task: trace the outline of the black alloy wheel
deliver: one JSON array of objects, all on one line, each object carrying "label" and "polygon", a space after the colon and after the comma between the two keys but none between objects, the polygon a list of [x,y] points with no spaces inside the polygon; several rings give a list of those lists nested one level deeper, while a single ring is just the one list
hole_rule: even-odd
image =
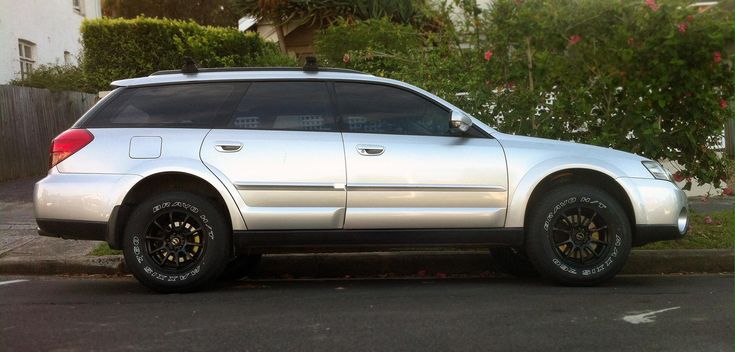
[{"label": "black alloy wheel", "polygon": [[557,255],[569,264],[594,265],[604,259],[612,244],[607,223],[597,210],[588,206],[580,205],[575,208],[568,209],[562,213],[558,214],[553,223],[553,234],[550,238]]},{"label": "black alloy wheel", "polygon": [[158,214],[147,226],[145,233],[145,238],[147,253],[161,269],[178,270],[186,270],[197,262],[206,248],[206,237],[203,232],[205,227],[187,212],[175,210],[169,210]]}]

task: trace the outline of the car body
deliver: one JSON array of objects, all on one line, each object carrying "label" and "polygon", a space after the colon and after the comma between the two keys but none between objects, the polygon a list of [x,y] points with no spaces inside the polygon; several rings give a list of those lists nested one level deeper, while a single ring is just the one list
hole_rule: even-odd
[{"label": "car body", "polygon": [[[430,245],[465,247],[509,247],[526,253],[533,206],[543,201],[546,194],[562,186],[587,185],[617,205],[631,246],[684,236],[688,226],[687,198],[661,166],[643,157],[607,148],[500,133],[437,96],[403,82],[348,70],[322,69],[314,71],[271,69],[200,70],[190,73],[175,71],[113,82],[116,89],[90,109],[67,133],[76,134],[67,138],[58,137],[52,149],[59,160],[35,187],[35,212],[41,235],[107,241],[112,248],[125,248],[125,231],[131,215],[144,200],[165,191],[198,194],[216,206],[229,240],[226,246],[230,259],[274,250],[311,251],[327,248],[423,247]],[[66,140],[83,144],[78,150],[63,151]],[[560,282],[571,283],[592,281],[560,279],[546,274]],[[581,224],[595,215],[578,216]],[[604,235],[587,234],[589,242]]]}]

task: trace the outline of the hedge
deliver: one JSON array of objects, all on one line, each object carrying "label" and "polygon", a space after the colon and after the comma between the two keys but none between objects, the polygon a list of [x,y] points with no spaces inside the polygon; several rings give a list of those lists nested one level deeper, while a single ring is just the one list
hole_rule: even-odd
[{"label": "hedge", "polygon": [[295,61],[280,53],[276,44],[264,40],[255,33],[243,33],[234,28],[202,26],[190,21],[171,20],[139,17],[134,19],[114,19],[106,18],[87,20],[83,23],[81,29],[83,49],[82,68],[90,85],[100,90],[108,89],[110,82],[119,79],[144,76],[159,70],[176,69],[181,67],[185,56],[192,56],[201,67],[250,66],[285,66],[296,65]]},{"label": "hedge", "polygon": [[[317,41],[319,50],[324,50],[323,60],[333,65],[364,70],[410,82],[438,94],[503,132],[582,142],[629,151],[658,160],[674,160],[684,167],[677,176],[702,183],[732,183],[732,161],[720,156],[717,149],[725,123],[733,114],[732,53],[733,42],[731,1],[725,1],[703,12],[687,7],[689,1],[622,0],[618,1],[581,0],[495,0],[491,8],[478,15],[474,13],[464,14],[467,21],[440,33],[423,33],[425,43],[417,50],[398,49],[371,56],[371,48],[395,46],[386,35],[388,23],[372,23],[372,29],[346,22],[322,33]],[[348,48],[352,35],[357,35],[363,48],[346,52],[351,60],[339,60],[331,50],[340,47]],[[405,28],[392,24],[395,33],[405,33]],[[375,65],[390,58],[391,65]]]}]

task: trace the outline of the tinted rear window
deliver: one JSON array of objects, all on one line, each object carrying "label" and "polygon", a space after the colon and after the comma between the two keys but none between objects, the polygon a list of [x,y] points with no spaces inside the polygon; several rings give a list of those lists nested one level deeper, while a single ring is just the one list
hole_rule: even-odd
[{"label": "tinted rear window", "polygon": [[125,89],[109,103],[96,113],[87,126],[90,127],[211,127],[216,119],[225,114],[229,115],[227,103],[243,91],[243,84],[233,83],[205,83],[203,84],[186,84],[129,88]]}]

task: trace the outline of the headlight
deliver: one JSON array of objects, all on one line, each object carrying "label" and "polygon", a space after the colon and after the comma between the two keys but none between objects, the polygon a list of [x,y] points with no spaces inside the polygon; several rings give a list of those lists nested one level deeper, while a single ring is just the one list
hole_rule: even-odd
[{"label": "headlight", "polygon": [[642,161],[642,163],[648,170],[652,174],[655,179],[665,180],[673,182],[673,175],[666,169],[662,165],[655,161],[648,160],[646,161]]}]

